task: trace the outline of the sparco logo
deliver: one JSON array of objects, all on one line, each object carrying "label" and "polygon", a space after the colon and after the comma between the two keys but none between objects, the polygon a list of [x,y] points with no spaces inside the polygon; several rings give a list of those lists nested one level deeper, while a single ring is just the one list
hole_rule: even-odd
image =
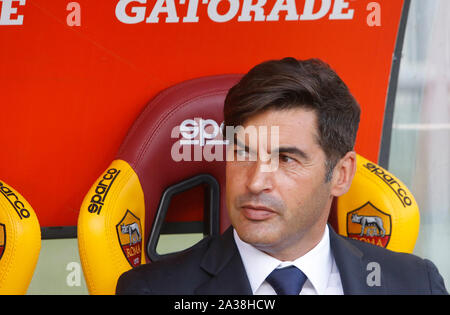
[{"label": "sparco logo", "polygon": [[412,201],[407,194],[407,192],[393,176],[386,172],[381,168],[371,163],[368,163],[363,165],[363,166],[376,175],[385,183],[392,189],[403,205],[404,207],[412,205]]},{"label": "sparco logo", "polygon": [[[218,124],[215,120],[211,119],[194,118],[184,120],[180,125],[173,128],[171,134],[171,138],[178,139],[172,146],[171,151],[171,156],[174,162],[187,161],[202,161],[203,159],[209,162],[214,161],[257,161],[258,159],[264,163],[261,167],[261,171],[266,172],[276,171],[279,163],[278,154],[269,153],[268,148],[279,148],[279,126],[255,126],[251,125],[243,126],[226,126],[225,130],[228,140],[224,138],[224,123]],[[230,149],[237,147],[235,150],[226,150],[227,145]],[[248,145],[248,152],[245,150]]]},{"label": "sparco logo", "polygon": [[91,199],[87,210],[91,213],[95,213],[99,215],[101,211],[110,188],[117,177],[119,175],[120,171],[114,168],[111,168],[106,171],[99,183],[96,187],[95,192]]},{"label": "sparco logo", "polygon": [[[228,22],[236,18],[238,22],[265,21],[278,21],[282,20],[291,21],[305,21],[318,20],[326,17],[330,20],[352,20],[354,16],[355,10],[350,7],[350,1],[342,0],[302,0],[298,1],[292,0],[278,0],[274,1],[258,0],[177,0],[118,0],[115,10],[115,15],[120,22],[127,24],[134,24],[143,22],[148,23],[159,23],[161,19],[166,23],[196,23],[200,21],[200,16],[207,16],[211,21],[219,23]],[[198,14],[201,10],[206,10],[206,14]]]},{"label": "sparco logo", "polygon": [[[207,120],[199,118],[195,119],[188,119],[182,122],[179,130],[183,138],[180,142],[181,145],[190,145],[190,144],[203,146],[206,144],[216,145],[220,145],[227,144],[229,141],[223,140],[223,136],[222,132],[223,128],[223,123],[219,126],[215,120],[209,119],[205,119]],[[209,128],[211,132],[208,132],[208,126]],[[219,136],[219,140],[215,138]]]},{"label": "sparco logo", "polygon": [[0,190],[1,194],[5,197],[15,210],[21,220],[24,218],[26,218],[30,217],[30,212],[25,207],[24,202],[20,201],[16,194],[9,188],[4,184],[0,181]]},{"label": "sparco logo", "polygon": [[178,139],[173,145],[171,149],[171,155],[173,160],[177,162],[182,161],[200,161],[204,159],[207,161],[225,161],[225,154],[224,145],[228,144],[228,140],[225,140],[222,132],[223,124],[219,125],[215,120],[211,119],[193,118],[195,119],[185,119],[180,125],[173,128],[171,134],[171,138]]}]

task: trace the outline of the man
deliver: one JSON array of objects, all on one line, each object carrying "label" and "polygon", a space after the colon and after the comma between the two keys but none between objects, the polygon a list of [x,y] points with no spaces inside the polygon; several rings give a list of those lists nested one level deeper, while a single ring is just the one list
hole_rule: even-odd
[{"label": "man", "polygon": [[[262,63],[253,68],[227,94],[224,109],[226,135],[231,144],[227,148],[226,181],[226,195],[227,209],[232,225],[222,236],[206,238],[190,249],[165,260],[142,266],[129,271],[120,277],[115,291],[119,294],[361,294],[445,294],[446,290],[442,279],[433,263],[411,255],[391,252],[385,249],[339,236],[327,224],[333,198],[343,195],[349,188],[356,169],[356,157],[353,148],[359,123],[360,109],[347,87],[329,66],[317,59],[302,61],[287,58]],[[253,132],[257,132],[257,141],[252,141]]]}]

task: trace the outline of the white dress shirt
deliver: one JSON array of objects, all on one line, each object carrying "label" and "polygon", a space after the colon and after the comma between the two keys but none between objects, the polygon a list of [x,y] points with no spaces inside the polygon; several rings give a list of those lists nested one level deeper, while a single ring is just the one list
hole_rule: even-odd
[{"label": "white dress shirt", "polygon": [[234,238],[243,262],[252,290],[254,295],[275,295],[276,293],[270,284],[265,280],[270,273],[276,268],[281,268],[293,265],[300,269],[307,277],[307,279],[299,295],[343,295],[343,290],[340,275],[330,248],[329,231],[327,225],[322,238],[316,246],[304,255],[292,261],[281,261],[257,249],[251,245],[241,240],[234,229]]}]

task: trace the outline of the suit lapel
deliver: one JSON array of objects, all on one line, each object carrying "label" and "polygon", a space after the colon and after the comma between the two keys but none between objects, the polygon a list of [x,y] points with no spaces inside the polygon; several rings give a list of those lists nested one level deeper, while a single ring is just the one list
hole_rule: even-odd
[{"label": "suit lapel", "polygon": [[369,294],[386,294],[385,286],[369,286],[367,280],[370,271],[367,270],[367,264],[370,262],[365,262],[363,252],[344,238],[337,234],[329,225],[330,235],[330,246],[339,271],[344,292],[344,294],[362,295]]},{"label": "suit lapel", "polygon": [[210,246],[206,252],[201,263],[201,268],[211,276],[211,279],[200,286],[195,290],[195,294],[208,295],[251,295],[252,292],[247,275],[238,250],[235,244],[233,236],[233,230],[231,226],[224,234],[217,238],[213,239]]}]

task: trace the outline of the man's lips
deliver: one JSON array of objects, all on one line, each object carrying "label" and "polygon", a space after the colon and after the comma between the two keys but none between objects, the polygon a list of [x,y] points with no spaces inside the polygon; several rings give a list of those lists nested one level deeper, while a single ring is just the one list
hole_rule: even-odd
[{"label": "man's lips", "polygon": [[273,209],[264,206],[256,205],[246,204],[242,206],[241,205],[242,214],[248,219],[254,221],[260,221],[265,220],[277,214],[276,213]]}]

